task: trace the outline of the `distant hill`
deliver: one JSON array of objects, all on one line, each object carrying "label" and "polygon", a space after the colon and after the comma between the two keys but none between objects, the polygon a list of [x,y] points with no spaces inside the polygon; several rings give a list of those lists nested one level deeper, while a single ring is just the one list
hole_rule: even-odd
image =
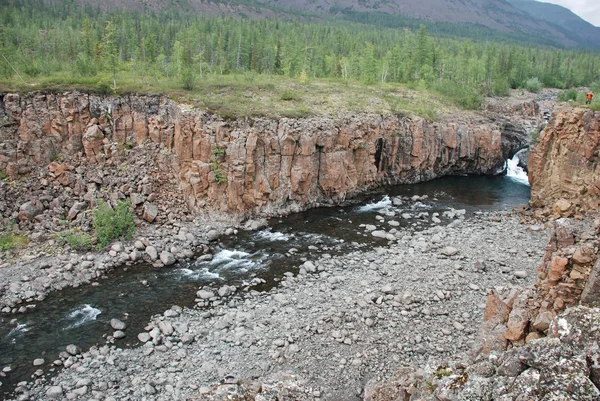
[{"label": "distant hill", "polygon": [[593,25],[584,20],[565,7],[553,4],[545,3],[533,0],[507,0],[514,6],[528,13],[536,18],[550,23],[556,26],[567,35],[586,45],[586,47],[600,48],[600,28]]},{"label": "distant hill", "polygon": [[[390,17],[417,19],[430,23],[448,23],[456,25],[463,25],[463,29],[455,30],[459,33],[468,29],[475,32],[479,26],[479,34],[485,34],[493,40],[494,31],[502,36],[511,35],[518,40],[544,44],[551,44],[567,47],[587,47],[600,48],[600,42],[584,40],[578,35],[573,35],[573,31],[546,20],[537,18],[527,11],[518,7],[505,0],[312,0],[308,1],[298,0],[257,0],[262,3],[283,8],[303,10],[325,15],[334,15],[360,22],[384,20],[373,16],[383,14],[388,16],[386,25],[390,25]],[[444,27],[446,31],[453,31],[448,27]],[[571,13],[576,18],[583,22],[580,18]]]},{"label": "distant hill", "polygon": [[51,3],[67,8],[69,3],[77,3],[101,9],[128,8],[150,11],[169,9],[198,13],[210,16],[237,15],[250,18],[297,19],[314,22],[324,19],[339,19],[379,26],[417,28],[424,23],[433,34],[506,42],[517,42],[571,48],[600,49],[600,29],[593,26],[563,7],[527,0],[307,0],[119,0],[107,0],[100,2],[93,0],[28,0]]}]

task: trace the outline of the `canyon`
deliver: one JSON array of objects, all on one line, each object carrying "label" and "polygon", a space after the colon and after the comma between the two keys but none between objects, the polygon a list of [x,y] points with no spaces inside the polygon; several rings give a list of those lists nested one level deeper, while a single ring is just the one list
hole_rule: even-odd
[{"label": "canyon", "polygon": [[[296,271],[286,272],[279,285],[267,293],[252,287],[201,287],[193,310],[176,306],[153,318],[137,337],[143,346],[121,350],[118,339],[108,336],[106,345],[85,350],[69,349],[53,364],[68,366],[57,376],[19,385],[20,399],[91,397],[95,399],[172,399],[178,397],[201,400],[247,399],[260,400],[288,397],[297,400],[363,399],[370,401],[447,399],[553,399],[577,388],[577,400],[598,397],[598,351],[595,345],[600,263],[598,259],[600,114],[586,108],[552,108],[552,117],[538,137],[529,157],[532,202],[514,212],[478,212],[467,218],[450,210],[447,222],[429,227],[389,229],[400,209],[427,199],[395,197],[372,225],[356,226],[368,236],[381,232],[388,245],[341,255],[314,254]],[[212,229],[220,223],[234,229],[259,227],[256,217],[279,216],[324,205],[339,205],[376,187],[420,182],[447,175],[502,174],[507,159],[529,144],[529,136],[545,126],[540,105],[532,99],[487,102],[482,112],[449,116],[433,122],[417,117],[360,114],[273,120],[265,118],[229,120],[165,97],[138,95],[115,97],[70,92],[62,93],[4,94],[0,109],[0,169],[8,177],[1,182],[0,208],[4,222],[36,239],[30,247],[42,247],[65,219],[89,231],[89,210],[100,200],[129,199],[136,209],[138,230],[184,241],[190,224]],[[117,244],[110,251],[116,266],[147,245],[141,237],[134,246]],[[21,259],[0,269],[3,274],[25,268],[29,261]],[[208,255],[209,240],[196,243]],[[553,364],[556,355],[571,362]],[[196,235],[215,241],[205,230]],[[17,294],[7,282],[3,292]],[[3,312],[17,312],[16,302]],[[188,257],[175,252],[177,261]]]}]

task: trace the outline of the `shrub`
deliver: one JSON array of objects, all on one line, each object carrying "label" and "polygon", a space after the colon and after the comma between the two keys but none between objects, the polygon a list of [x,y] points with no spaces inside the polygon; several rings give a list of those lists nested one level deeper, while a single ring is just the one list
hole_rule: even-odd
[{"label": "shrub", "polygon": [[297,93],[291,90],[285,90],[281,95],[281,100],[286,101],[296,101],[300,99]]},{"label": "shrub", "polygon": [[567,91],[563,91],[559,93],[558,97],[560,101],[576,101],[578,96],[578,91],[574,89],[570,89]]},{"label": "shrub", "polygon": [[130,201],[117,201],[115,208],[112,208],[101,200],[93,211],[93,223],[98,241],[98,247],[102,248],[114,240],[120,238],[128,239],[132,237],[135,231],[134,214],[133,214]]},{"label": "shrub", "polygon": [[542,85],[538,78],[536,77],[537,78],[532,78],[526,81],[525,88],[530,92],[535,93],[539,92],[542,86]]},{"label": "shrub", "polygon": [[479,109],[483,101],[482,97],[476,89],[471,87],[446,80],[442,83],[438,83],[433,87],[436,91],[456,104],[466,109]]},{"label": "shrub", "polygon": [[18,235],[12,233],[0,234],[0,251],[7,251],[27,245],[29,241],[27,237]]},{"label": "shrub", "polygon": [[491,91],[493,95],[498,96],[509,96],[510,92],[510,84],[508,80],[504,79],[499,79],[495,81],[494,81],[492,85]]},{"label": "shrub", "polygon": [[58,237],[58,241],[69,246],[73,249],[78,251],[82,251],[91,249],[95,238],[88,234],[76,229],[68,230],[60,233]]},{"label": "shrub", "polygon": [[183,89],[185,90],[192,91],[196,86],[196,76],[194,72],[191,67],[188,67],[183,69],[181,76],[181,84]]}]

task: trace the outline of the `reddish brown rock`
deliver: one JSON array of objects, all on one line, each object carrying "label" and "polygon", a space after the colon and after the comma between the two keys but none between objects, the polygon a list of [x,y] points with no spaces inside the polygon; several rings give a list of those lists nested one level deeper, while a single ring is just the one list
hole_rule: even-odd
[{"label": "reddish brown rock", "polygon": [[600,150],[600,113],[588,109],[576,108],[574,109],[564,109],[559,111],[540,135],[534,148],[531,153],[529,163],[529,174],[533,201],[539,201],[548,204],[557,199],[578,199],[588,208],[597,209],[599,201],[597,181],[600,176],[600,160],[597,155]]},{"label": "reddish brown rock", "polygon": [[91,161],[96,161],[98,156],[102,153],[102,143],[104,139],[104,135],[98,125],[94,125],[89,127],[85,133],[82,138],[83,147],[85,152],[86,157]]},{"label": "reddish brown rock", "polygon": [[[384,184],[414,183],[450,174],[495,174],[502,170],[506,153],[524,145],[528,128],[536,122],[535,108],[518,115],[518,124],[513,121],[509,131],[506,119],[492,109],[486,114],[473,114],[431,122],[415,117],[365,114],[293,119],[273,119],[267,118],[224,120],[207,112],[177,103],[167,97],[135,95],[116,98],[70,92],[61,94],[4,95],[4,108],[19,132],[19,139],[0,150],[0,168],[15,166],[14,174],[23,174],[37,166],[47,165],[58,152],[68,158],[82,151],[89,162],[122,163],[123,149],[149,140],[161,146],[155,160],[159,173],[174,174],[190,208],[195,211],[214,210],[239,215],[256,213],[277,214],[303,210],[316,205],[336,204],[363,191]],[[74,185],[76,180],[66,172],[56,177],[62,185]],[[135,190],[149,196],[154,191],[145,187]]]}]

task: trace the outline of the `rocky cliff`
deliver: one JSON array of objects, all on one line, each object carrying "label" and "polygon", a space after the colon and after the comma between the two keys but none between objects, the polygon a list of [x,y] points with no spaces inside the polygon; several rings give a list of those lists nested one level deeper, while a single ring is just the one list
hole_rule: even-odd
[{"label": "rocky cliff", "polygon": [[529,163],[530,179],[532,190],[532,201],[540,205],[553,205],[555,200],[562,198],[575,201],[588,209],[597,209],[599,204],[600,190],[600,113],[580,108],[560,110],[552,119],[549,124],[540,135],[530,157]]},{"label": "rocky cliff", "polygon": [[[209,210],[244,216],[255,214],[270,215],[302,210],[312,206],[337,203],[358,193],[383,184],[413,183],[451,174],[496,174],[502,172],[505,158],[527,144],[527,132],[539,119],[536,105],[521,108],[520,116],[512,115],[512,122],[496,113],[465,115],[432,123],[420,118],[363,114],[278,120],[266,118],[227,120],[185,104],[178,103],[166,97],[135,95],[116,97],[67,92],[61,93],[6,94],[2,98],[0,113],[3,122],[0,140],[0,169],[12,178],[36,175],[39,168],[49,166],[51,179],[60,176],[60,185],[79,188],[75,193],[97,192],[110,175],[119,175],[109,169],[141,162],[138,153],[145,149],[147,175],[141,175],[137,167],[135,180],[110,186],[110,198],[133,197],[137,206],[152,199],[152,189],[142,187],[153,179],[157,188],[165,177],[150,173],[153,169],[172,174],[178,191],[192,211]],[[103,179],[86,176],[85,169],[90,166],[108,168]]]}]

